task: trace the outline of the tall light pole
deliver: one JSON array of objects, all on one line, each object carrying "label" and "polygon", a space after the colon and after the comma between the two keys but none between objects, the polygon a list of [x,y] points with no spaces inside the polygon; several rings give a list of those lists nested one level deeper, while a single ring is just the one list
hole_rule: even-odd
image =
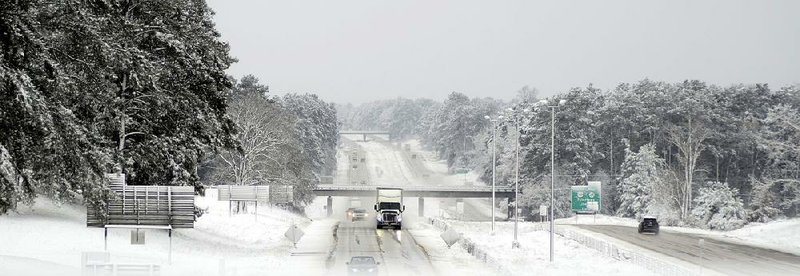
[{"label": "tall light pole", "polygon": [[491,214],[492,218],[491,228],[492,234],[494,234],[495,228],[495,184],[496,180],[495,176],[496,158],[496,124],[497,120],[492,119],[488,116],[485,116],[484,118],[491,121],[492,125],[492,195]]},{"label": "tall light pole", "polygon": [[[550,105],[551,111],[551,179],[550,202],[550,210],[549,214],[550,218],[550,262],[554,262],[554,178],[555,174],[554,151],[555,122],[554,118],[555,110],[558,106],[566,103],[566,100],[561,100],[555,105]],[[542,104],[548,104],[547,100],[543,100],[539,102]]]},{"label": "tall light pole", "polygon": [[[514,211],[514,238],[512,244],[512,248],[519,248],[518,235],[519,210],[518,207],[519,183],[519,177],[520,159],[519,161],[520,138],[521,134],[519,126],[519,115],[513,113],[515,110],[511,108],[506,109],[513,114],[513,118],[515,127],[517,134],[515,146],[515,157],[516,161],[515,176],[515,188]],[[529,110],[524,108],[523,112],[527,113]]]}]

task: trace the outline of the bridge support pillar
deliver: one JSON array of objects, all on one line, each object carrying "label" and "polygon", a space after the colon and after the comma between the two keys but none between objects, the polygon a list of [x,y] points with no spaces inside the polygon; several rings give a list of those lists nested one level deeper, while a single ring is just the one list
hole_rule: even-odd
[{"label": "bridge support pillar", "polygon": [[420,217],[424,217],[424,207],[425,209],[424,203],[424,199],[423,197],[419,197],[418,200],[418,216]]},{"label": "bridge support pillar", "polygon": [[363,141],[366,142],[367,140],[367,134],[363,134]]},{"label": "bridge support pillar", "polygon": [[326,207],[327,215],[328,217],[332,216],[333,210],[332,211],[333,206],[332,205],[332,201],[333,201],[331,196],[328,196],[327,199],[327,203]]}]

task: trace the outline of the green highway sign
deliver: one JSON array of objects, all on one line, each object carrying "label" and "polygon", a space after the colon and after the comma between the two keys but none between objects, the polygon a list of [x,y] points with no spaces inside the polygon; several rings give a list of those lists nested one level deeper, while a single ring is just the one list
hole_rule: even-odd
[{"label": "green highway sign", "polygon": [[578,213],[597,212],[600,210],[601,198],[601,183],[596,181],[590,181],[589,185],[571,186],[571,207],[572,211]]}]

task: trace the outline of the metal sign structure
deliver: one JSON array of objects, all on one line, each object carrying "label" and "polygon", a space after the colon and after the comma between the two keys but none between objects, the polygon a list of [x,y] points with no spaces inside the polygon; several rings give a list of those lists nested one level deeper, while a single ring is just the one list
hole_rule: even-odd
[{"label": "metal sign structure", "polygon": [[602,198],[601,189],[601,183],[598,181],[590,181],[588,185],[571,186],[571,208],[574,213],[596,213],[600,210]]},{"label": "metal sign structure", "polygon": [[274,204],[281,204],[290,203],[294,201],[293,190],[293,186],[287,185],[270,185],[270,202]]}]

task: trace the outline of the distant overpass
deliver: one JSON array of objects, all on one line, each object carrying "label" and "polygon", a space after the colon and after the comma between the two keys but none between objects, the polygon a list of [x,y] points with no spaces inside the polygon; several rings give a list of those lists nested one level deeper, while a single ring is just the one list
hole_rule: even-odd
[{"label": "distant overpass", "polygon": [[368,135],[390,135],[389,131],[377,130],[378,131],[372,130],[343,130],[338,132],[341,135],[359,135],[359,134],[363,135],[363,140],[366,141],[367,134]]}]

